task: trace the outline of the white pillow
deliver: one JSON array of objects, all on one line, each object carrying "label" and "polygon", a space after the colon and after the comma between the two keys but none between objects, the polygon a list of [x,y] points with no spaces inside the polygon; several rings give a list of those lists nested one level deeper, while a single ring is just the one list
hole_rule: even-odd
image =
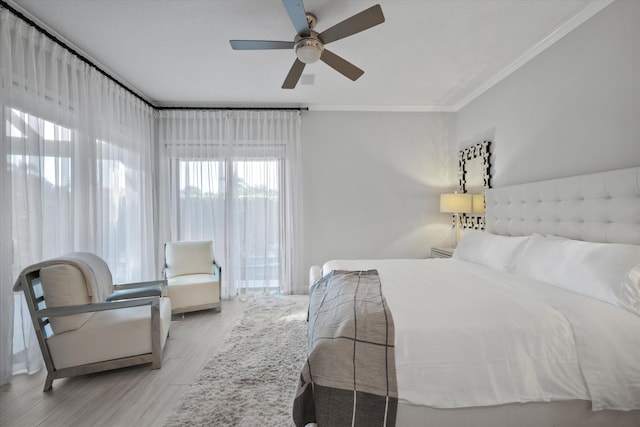
[{"label": "white pillow", "polygon": [[[61,264],[45,267],[40,270],[40,280],[46,305],[48,308],[89,304],[91,300],[88,294],[86,283],[83,273],[77,267],[66,264]],[[57,333],[78,329],[92,317],[94,313],[83,313],[74,315],[55,317],[49,319],[52,330]]]},{"label": "white pillow", "polygon": [[640,246],[636,245],[588,242],[569,239],[545,238],[534,234],[523,248],[514,268],[516,274],[541,281],[590,297],[629,309],[640,314],[640,292],[637,285],[638,273],[631,269],[640,264]]},{"label": "white pillow", "polygon": [[513,264],[521,249],[528,240],[529,236],[503,236],[477,230],[468,230],[464,234],[454,252],[452,257],[458,259],[488,266],[503,271],[512,271]]},{"label": "white pillow", "polygon": [[166,267],[165,274],[167,278],[190,274],[213,274],[213,262],[214,258],[212,241],[182,241],[180,242],[171,242],[166,244],[165,251],[165,257]]},{"label": "white pillow", "polygon": [[621,304],[629,310],[640,315],[640,263],[631,268],[624,280],[620,293]]}]

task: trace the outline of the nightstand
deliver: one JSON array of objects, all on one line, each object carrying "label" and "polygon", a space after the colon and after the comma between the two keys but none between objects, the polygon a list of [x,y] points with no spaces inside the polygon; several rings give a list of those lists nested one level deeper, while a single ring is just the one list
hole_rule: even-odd
[{"label": "nightstand", "polygon": [[440,247],[431,247],[431,258],[451,258],[455,248],[451,247],[446,247],[442,246]]}]

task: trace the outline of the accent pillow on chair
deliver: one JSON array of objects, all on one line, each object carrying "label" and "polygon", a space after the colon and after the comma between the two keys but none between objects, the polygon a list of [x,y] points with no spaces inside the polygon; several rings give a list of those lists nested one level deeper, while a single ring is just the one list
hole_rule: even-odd
[{"label": "accent pillow on chair", "polygon": [[[84,276],[78,268],[71,265],[62,264],[45,267],[40,270],[40,280],[44,297],[49,308],[71,306],[91,303],[91,299],[88,294],[87,288]],[[94,313],[82,313],[73,315],[54,317],[49,319],[52,330],[57,333],[78,329],[83,325],[92,317]]]}]

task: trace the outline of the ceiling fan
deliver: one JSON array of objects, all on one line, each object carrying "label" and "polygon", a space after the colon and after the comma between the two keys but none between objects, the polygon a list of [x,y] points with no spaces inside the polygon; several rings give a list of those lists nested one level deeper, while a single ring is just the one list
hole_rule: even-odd
[{"label": "ceiling fan", "polygon": [[302,0],[282,0],[297,33],[293,41],[243,40],[230,40],[231,47],[236,50],[294,49],[297,57],[282,85],[282,89],[293,89],[299,80],[306,64],[314,63],[319,59],[354,82],[365,72],[359,68],[323,47],[329,43],[352,35],[370,28],[385,21],[380,5],[373,6],[347,19],[320,33],[314,31],[317,20],[315,15],[306,12]]}]

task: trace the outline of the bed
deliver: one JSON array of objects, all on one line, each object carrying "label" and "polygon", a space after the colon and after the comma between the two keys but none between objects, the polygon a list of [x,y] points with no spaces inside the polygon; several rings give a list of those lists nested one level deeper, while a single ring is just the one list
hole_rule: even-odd
[{"label": "bed", "polygon": [[[487,190],[486,231],[466,231],[452,259],[388,260],[332,260],[310,270],[310,280],[316,286],[352,272],[376,273],[384,306],[392,314],[397,392],[397,404],[379,425],[414,426],[640,426],[640,244],[640,168],[631,168]],[[332,350],[327,359],[339,357]],[[310,337],[319,335],[310,329]],[[350,418],[343,425],[353,425]],[[313,306],[314,287],[310,295]]]}]

